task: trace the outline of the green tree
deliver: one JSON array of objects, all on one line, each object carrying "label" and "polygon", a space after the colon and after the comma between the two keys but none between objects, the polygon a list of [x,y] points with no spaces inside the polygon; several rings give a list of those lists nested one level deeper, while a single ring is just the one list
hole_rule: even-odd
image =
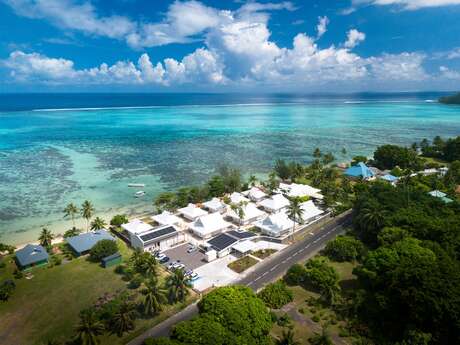
[{"label": "green tree", "polygon": [[279,339],[276,339],[276,345],[301,345],[301,343],[295,340],[294,335],[294,333],[292,329],[288,328],[287,330],[283,330],[282,335],[283,336]]},{"label": "green tree", "polygon": [[97,217],[92,221],[91,226],[91,230],[100,230],[106,228],[107,224],[106,223],[102,218],[98,217]]},{"label": "green tree", "polygon": [[184,269],[175,269],[172,273],[167,279],[166,284],[168,291],[169,301],[172,303],[180,301],[180,302],[184,302],[186,297],[189,292],[188,289],[192,287],[191,281],[189,276],[185,275]]},{"label": "green tree", "polygon": [[152,277],[145,282],[145,289],[142,290],[142,294],[144,295],[143,310],[146,315],[152,316],[162,310],[162,304],[166,303],[167,299],[166,298],[166,291],[159,286],[158,278]]},{"label": "green tree", "polygon": [[250,187],[254,187],[256,184],[258,180],[256,176],[255,175],[251,175],[248,180],[248,184]]},{"label": "green tree", "polygon": [[397,227],[386,227],[382,229],[382,230],[378,235],[378,239],[379,245],[384,246],[390,246],[397,242],[402,240],[410,235],[407,230]]},{"label": "green tree", "polygon": [[75,227],[75,216],[79,213],[79,209],[78,208],[75,204],[71,203],[70,203],[65,207],[64,212],[64,217],[69,218],[72,220],[73,227]]},{"label": "green tree", "polygon": [[43,228],[38,239],[41,246],[42,246],[49,249],[51,247],[54,236],[47,228]]},{"label": "green tree", "polygon": [[458,160],[452,162],[445,176],[444,177],[444,183],[451,188],[455,188],[456,186],[460,184],[460,161]]},{"label": "green tree", "polygon": [[443,148],[443,157],[446,161],[451,162],[456,161],[460,161],[460,136],[458,136],[455,138],[448,139]]},{"label": "green tree", "polygon": [[16,285],[13,280],[9,279],[5,280],[0,283],[0,301],[7,301],[10,297],[14,291],[16,287]]},{"label": "green tree", "polygon": [[268,307],[275,309],[279,309],[286,304],[293,301],[293,295],[292,291],[288,289],[283,281],[277,281],[277,282],[269,284],[258,294],[258,297],[262,299]]},{"label": "green tree", "polygon": [[304,211],[301,204],[301,200],[298,198],[292,198],[289,200],[289,204],[286,209],[287,213],[287,215],[291,218],[293,222],[292,235],[294,234],[296,225],[299,224],[303,223],[303,215]]},{"label": "green tree", "polygon": [[160,193],[154,201],[154,205],[156,209],[160,212],[165,210],[172,211],[176,209],[177,207],[176,197],[175,193],[171,192],[162,192],[164,193]]},{"label": "green tree", "polygon": [[68,230],[64,233],[63,237],[66,238],[77,236],[80,234],[80,230],[76,229],[78,228],[73,227],[73,228]]},{"label": "green tree", "polygon": [[282,180],[286,180],[290,178],[290,170],[288,165],[285,160],[281,159],[277,159],[275,163],[274,170],[277,176]]},{"label": "green tree", "polygon": [[89,222],[93,215],[95,210],[93,206],[90,201],[86,200],[85,200],[82,205],[81,210],[82,217],[86,219],[87,225],[87,232],[89,229]]},{"label": "green tree", "polygon": [[306,278],[306,270],[304,266],[299,264],[293,264],[288,270],[286,274],[283,279],[287,284],[292,285],[299,285],[303,284]]},{"label": "green tree", "polygon": [[104,333],[104,326],[102,322],[98,319],[96,314],[93,309],[88,309],[80,313],[80,321],[76,328],[76,338],[79,343],[83,345],[96,345],[100,343],[99,336]]},{"label": "green tree", "polygon": [[233,341],[233,337],[232,333],[225,329],[225,327],[216,319],[207,315],[204,315],[189,321],[182,322],[176,325],[172,332],[171,338],[183,344],[192,345],[215,345],[238,344]]},{"label": "green tree", "polygon": [[360,155],[356,155],[358,156],[354,156],[352,160],[351,165],[354,166],[361,162],[366,163],[367,163],[368,159],[366,156]]},{"label": "green tree", "polygon": [[334,305],[340,292],[339,279],[339,275],[333,267],[328,265],[327,261],[323,258],[314,258],[309,260],[306,264],[305,283],[310,286],[314,289],[318,290],[321,295],[322,299],[329,304]]},{"label": "green tree", "polygon": [[326,153],[322,158],[322,161],[324,165],[327,165],[331,163],[336,159],[332,153],[330,152]]},{"label": "green tree", "polygon": [[233,203],[230,204],[230,208],[236,213],[239,219],[240,223],[241,224],[242,224],[245,216],[245,208],[248,203],[247,201],[242,201],[237,204]]},{"label": "green tree", "polygon": [[225,183],[223,179],[220,175],[216,175],[211,177],[207,184],[208,186],[210,196],[215,197],[220,197],[225,193],[226,189]]},{"label": "green tree", "polygon": [[322,155],[321,151],[318,147],[314,149],[313,153],[313,157],[317,158],[317,159],[321,157]]},{"label": "green tree", "polygon": [[119,308],[115,313],[111,321],[111,330],[115,333],[120,337],[125,333],[134,330],[134,323],[137,315],[136,308],[135,304],[129,301],[123,301]]},{"label": "green tree", "polygon": [[350,236],[339,236],[333,240],[328,242],[325,248],[324,253],[331,259],[339,262],[348,261],[352,261],[356,260],[360,258],[363,252],[364,248],[362,242]]},{"label": "green tree", "polygon": [[102,239],[95,244],[90,251],[90,256],[91,260],[97,262],[108,256],[109,256],[118,252],[118,247],[116,241],[108,239]]},{"label": "green tree", "polygon": [[125,224],[129,221],[126,215],[122,214],[118,214],[118,215],[113,216],[110,222],[110,225],[117,227],[122,226],[120,225]]},{"label": "green tree", "polygon": [[158,268],[158,263],[154,256],[147,252],[140,251],[138,248],[133,253],[130,259],[131,262],[135,271],[141,274],[146,277],[156,276]]},{"label": "green tree", "polygon": [[377,239],[377,235],[379,231],[383,228],[388,212],[378,203],[372,200],[370,200],[363,205],[358,211],[358,213],[355,219],[355,222],[360,230],[360,237],[368,243],[375,243]]},{"label": "green tree", "polygon": [[421,166],[420,161],[414,151],[405,147],[401,147],[396,145],[385,145],[378,147],[374,154],[374,160],[377,167],[381,169],[393,169],[396,165],[403,169],[411,168],[418,171]]},{"label": "green tree", "polygon": [[244,286],[227,286],[215,290],[204,296],[198,305],[200,316],[208,316],[217,321],[235,337],[229,344],[235,344],[268,345],[270,341],[269,332],[272,326],[272,322],[270,314],[263,301],[256,296],[252,290]]}]

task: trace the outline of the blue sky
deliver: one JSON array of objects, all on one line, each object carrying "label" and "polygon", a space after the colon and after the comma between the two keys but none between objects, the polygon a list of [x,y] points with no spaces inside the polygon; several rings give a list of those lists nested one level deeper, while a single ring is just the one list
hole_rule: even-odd
[{"label": "blue sky", "polygon": [[200,1],[95,0],[0,0],[0,92],[21,91],[223,91],[276,91],[321,92],[449,90],[460,89],[460,0],[425,0],[261,1],[204,0]]}]

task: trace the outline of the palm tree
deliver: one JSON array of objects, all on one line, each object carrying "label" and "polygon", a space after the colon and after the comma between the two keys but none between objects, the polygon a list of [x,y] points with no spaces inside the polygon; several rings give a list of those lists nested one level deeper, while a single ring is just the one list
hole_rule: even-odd
[{"label": "palm tree", "polygon": [[46,248],[48,248],[51,246],[53,238],[54,238],[53,234],[46,228],[43,228],[38,239],[39,239],[40,245]]},{"label": "palm tree", "polygon": [[309,340],[310,344],[315,345],[333,345],[333,343],[329,334],[327,330],[327,327],[323,327],[321,334],[319,333],[315,333]]},{"label": "palm tree", "polygon": [[251,175],[249,178],[248,183],[249,186],[254,187],[256,185],[257,179],[255,175]]},{"label": "palm tree", "polygon": [[289,204],[286,209],[287,211],[287,215],[293,220],[293,224],[292,235],[294,234],[296,224],[299,224],[303,222],[303,213],[304,211],[301,205],[301,202],[299,198],[292,198]]},{"label": "palm tree", "polygon": [[126,332],[128,332],[134,329],[134,322],[136,317],[136,313],[135,306],[132,302],[124,301],[120,306],[117,312],[114,314],[111,325],[115,333],[120,337]]},{"label": "palm tree", "polygon": [[283,330],[281,338],[276,340],[276,345],[300,345],[300,343],[294,339],[294,333],[292,329],[288,329],[287,331]]},{"label": "palm tree", "polygon": [[241,225],[245,216],[245,208],[248,203],[247,201],[241,201],[240,203],[236,204],[232,203],[230,206],[233,211],[238,215],[240,222]]},{"label": "palm tree", "polygon": [[81,345],[96,345],[100,343],[100,341],[97,337],[104,333],[104,325],[97,317],[93,309],[88,310],[80,312],[80,321],[76,328],[77,335],[77,339]]},{"label": "palm tree", "polygon": [[363,228],[366,230],[371,231],[377,230],[384,226],[385,217],[387,213],[384,209],[381,208],[379,204],[375,203],[367,203],[361,210],[359,219]]},{"label": "palm tree", "polygon": [[147,252],[143,252],[138,249],[136,249],[133,253],[130,259],[135,270],[139,273],[145,276],[156,276],[157,274],[158,263],[154,256]]},{"label": "palm tree", "polygon": [[73,203],[69,203],[63,211],[64,213],[64,217],[67,218],[71,218],[73,225],[74,228],[75,226],[75,217],[78,213],[79,211],[78,207],[74,204]]},{"label": "palm tree", "polygon": [[159,286],[158,281],[154,276],[145,282],[145,289],[141,291],[145,296],[143,304],[143,310],[146,315],[152,316],[159,312],[162,308],[162,304],[166,302],[166,291]]},{"label": "palm tree", "polygon": [[91,230],[99,230],[104,229],[107,225],[105,221],[101,218],[100,217],[96,217],[91,224]]},{"label": "palm tree", "polygon": [[184,302],[185,298],[188,293],[188,288],[192,288],[190,277],[185,275],[184,269],[175,269],[172,275],[168,277],[167,284],[166,284],[168,288],[169,300],[171,303],[179,301]]},{"label": "palm tree", "polygon": [[313,157],[318,158],[320,158],[322,154],[321,153],[320,149],[318,147],[314,149],[313,153]]},{"label": "palm tree", "polygon": [[87,223],[87,232],[89,229],[89,221],[93,215],[95,210],[93,206],[90,201],[87,200],[83,202],[81,210],[81,215],[82,213],[83,218],[85,218]]}]

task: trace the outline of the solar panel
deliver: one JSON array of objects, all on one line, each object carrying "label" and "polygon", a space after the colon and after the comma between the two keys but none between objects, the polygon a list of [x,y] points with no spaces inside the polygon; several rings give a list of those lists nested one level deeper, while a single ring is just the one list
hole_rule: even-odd
[{"label": "solar panel", "polygon": [[257,235],[253,233],[248,231],[237,231],[233,230],[226,233],[228,234],[239,239],[240,239],[250,238],[255,236]]},{"label": "solar panel", "polygon": [[177,231],[174,227],[170,226],[154,231],[148,233],[140,236],[140,237],[143,242],[147,242],[158,238],[163,236],[177,232]]},{"label": "solar panel", "polygon": [[208,241],[208,245],[209,244],[217,250],[220,251],[225,249],[234,243],[238,240],[234,238],[225,234],[222,234],[215,237]]}]

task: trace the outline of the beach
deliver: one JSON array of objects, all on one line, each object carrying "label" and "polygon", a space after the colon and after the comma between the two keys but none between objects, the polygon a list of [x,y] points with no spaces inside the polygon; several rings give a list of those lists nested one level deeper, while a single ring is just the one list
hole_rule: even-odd
[{"label": "beach", "polygon": [[[36,240],[42,227],[47,227],[56,234],[63,233],[72,226],[71,221],[63,219],[63,208],[70,202],[80,205],[85,200],[91,200],[98,214],[108,222],[117,213],[135,214],[153,210],[152,201],[158,193],[204,182],[222,163],[239,168],[245,174],[266,174],[277,158],[307,163],[311,161],[314,148],[318,147],[324,152],[333,152],[337,162],[349,161],[355,155],[371,155],[377,146],[386,143],[409,145],[413,142],[438,135],[449,137],[460,134],[460,109],[426,101],[427,94],[418,98],[398,96],[397,100],[368,98],[301,100],[295,98],[253,99],[251,104],[244,104],[244,97],[227,99],[220,94],[218,98],[208,97],[208,104],[191,104],[195,99],[165,105],[113,106],[110,102],[73,109],[41,109],[31,106],[29,110],[12,111],[0,110],[0,242],[17,244]],[[144,189],[146,196],[135,199],[134,192]],[[130,183],[146,184],[144,188],[129,188]]]}]

